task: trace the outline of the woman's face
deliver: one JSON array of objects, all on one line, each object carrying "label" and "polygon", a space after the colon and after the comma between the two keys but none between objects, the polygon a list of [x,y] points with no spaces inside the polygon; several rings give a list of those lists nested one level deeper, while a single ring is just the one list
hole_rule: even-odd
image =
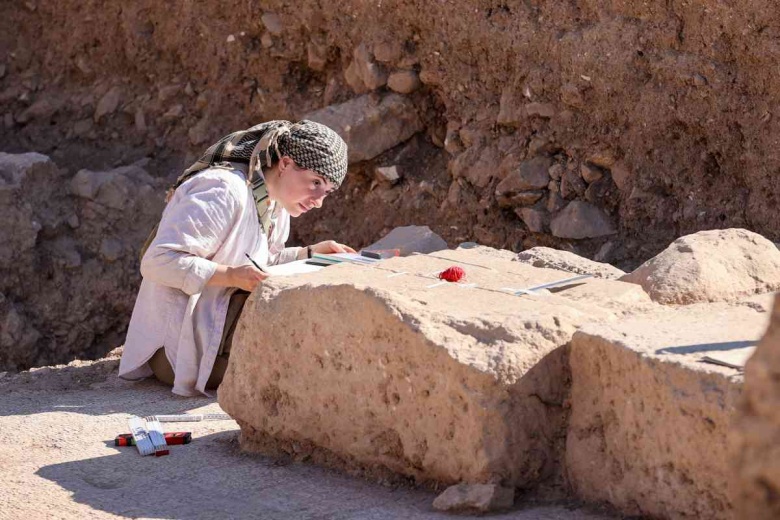
[{"label": "woman's face", "polygon": [[325,197],[337,189],[332,183],[312,170],[308,170],[298,167],[291,158],[284,156],[279,163],[279,170],[278,181],[273,188],[273,194],[269,191],[269,195],[283,206],[292,217],[297,217],[312,209],[321,207]]}]

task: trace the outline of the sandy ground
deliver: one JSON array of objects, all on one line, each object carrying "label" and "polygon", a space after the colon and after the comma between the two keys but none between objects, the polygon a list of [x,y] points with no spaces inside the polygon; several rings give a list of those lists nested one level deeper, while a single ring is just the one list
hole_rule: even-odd
[{"label": "sandy ground", "polygon": [[[190,445],[172,447],[169,457],[141,457],[135,448],[115,448],[112,438],[128,430],[127,419],[132,415],[196,412],[203,413],[220,411],[215,399],[176,397],[168,389],[152,381],[129,383],[116,378],[117,359],[113,357],[94,362],[74,362],[67,366],[49,367],[19,374],[0,374],[0,519],[77,518],[255,518],[266,519],[417,519],[450,518],[431,509],[434,493],[424,490],[386,487],[310,465],[296,464],[239,452],[237,439],[238,427],[232,420],[170,425],[166,429],[192,431],[194,440]],[[512,511],[495,517],[518,520],[602,520],[610,517],[572,503],[547,503],[524,496]]]}]

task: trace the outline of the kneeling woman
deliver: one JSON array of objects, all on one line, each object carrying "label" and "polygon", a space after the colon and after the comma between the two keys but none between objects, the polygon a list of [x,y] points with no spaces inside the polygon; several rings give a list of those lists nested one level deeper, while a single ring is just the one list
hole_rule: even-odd
[{"label": "kneeling woman", "polygon": [[289,234],[290,219],[322,205],[324,198],[340,186],[347,172],[347,147],[343,140],[328,127],[307,120],[294,124],[286,121],[272,121],[226,136],[213,146],[176,181],[156,232],[141,261],[142,282],[130,322],[119,371],[120,377],[131,379],[154,376],[173,387],[173,392],[182,395],[196,395],[218,387],[226,368],[235,326],[248,294],[269,275],[252,265],[247,255],[260,266],[276,264],[309,257],[314,253],[355,252],[350,248],[330,240],[302,248],[284,246]]}]

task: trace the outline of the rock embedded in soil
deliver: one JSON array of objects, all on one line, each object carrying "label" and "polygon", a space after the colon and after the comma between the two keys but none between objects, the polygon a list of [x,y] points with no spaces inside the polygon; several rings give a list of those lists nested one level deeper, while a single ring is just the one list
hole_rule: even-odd
[{"label": "rock embedded in soil", "polygon": [[93,117],[95,122],[99,122],[104,116],[114,113],[118,107],[121,100],[122,91],[120,87],[117,86],[113,87],[104,94],[98,102]]},{"label": "rock embedded in soil", "polygon": [[458,484],[449,487],[434,500],[433,509],[450,513],[467,514],[481,514],[501,511],[511,508],[514,502],[514,489],[507,488],[494,484]]},{"label": "rock embedded in soil", "polygon": [[399,94],[391,93],[377,99],[367,95],[361,96],[339,105],[333,105],[306,115],[302,118],[322,123],[334,129],[347,143],[349,150],[349,162],[353,163],[371,159],[407,140],[423,128],[422,124],[413,103]]},{"label": "rock embedded in soil", "polygon": [[356,71],[366,88],[370,90],[374,90],[384,86],[387,82],[387,74],[380,65],[375,62],[370,52],[364,43],[355,48],[353,54]]},{"label": "rock embedded in soil", "polygon": [[[577,328],[587,322],[607,320],[650,303],[639,287],[609,280],[592,280],[555,294],[517,297],[500,290],[508,286],[520,288],[568,277],[568,273],[536,268],[483,252],[489,248],[475,248],[385,260],[378,269],[343,264],[298,277],[278,277],[258,289],[248,301],[237,328],[227,375],[219,391],[220,405],[240,423],[242,447],[249,450],[264,450],[270,443],[299,443],[307,454],[327,452],[349,466],[387,469],[420,481],[490,483],[499,479],[509,487],[534,484],[558,476],[565,416],[563,402],[567,393],[566,346]],[[482,290],[450,283],[430,288],[438,281],[433,274],[457,264],[465,268],[467,283],[476,283]]]},{"label": "rock embedded in soil", "polygon": [[679,238],[663,251],[626,276],[621,280],[641,285],[654,301],[665,304],[687,304],[706,301],[731,301],[751,295],[780,290],[780,252],[772,242],[758,234],[744,229],[733,228],[720,230],[703,231]]},{"label": "rock embedded in soil", "polygon": [[392,185],[396,184],[400,181],[401,177],[398,166],[394,165],[389,166],[380,166],[375,168],[375,178],[379,181],[386,184]]},{"label": "rock embedded in soil", "polygon": [[700,362],[703,356],[754,345],[766,327],[766,303],[752,302],[742,305],[715,303],[672,309],[663,308],[609,324],[589,324],[575,333],[571,345],[570,365],[572,373],[571,408],[566,447],[566,470],[572,490],[584,500],[611,503],[625,514],[664,518],[730,519],[734,517],[729,481],[734,471],[729,455],[732,422],[742,386],[742,378],[738,370]]},{"label": "rock embedded in soil", "polygon": [[422,84],[419,79],[418,74],[414,71],[398,71],[391,74],[390,75],[387,80],[387,84],[390,89],[401,94],[409,94],[419,89]]},{"label": "rock embedded in soil", "polygon": [[736,475],[734,479],[734,497],[738,518],[754,520],[771,520],[780,518],[780,447],[777,442],[780,437],[780,297],[776,295],[769,326],[754,354],[746,363],[744,390],[736,420],[733,448]]},{"label": "rock embedded in soil", "polygon": [[542,209],[524,207],[516,210],[516,214],[521,218],[528,229],[534,233],[541,233],[546,231],[549,224],[549,213]]},{"label": "rock embedded in soil", "polygon": [[601,209],[587,202],[581,201],[572,201],[553,218],[550,226],[552,234],[556,237],[574,239],[592,238],[611,235],[617,232],[609,216]]},{"label": "rock embedded in soil", "polygon": [[597,278],[612,279],[617,279],[626,274],[622,270],[609,264],[590,260],[570,252],[546,247],[535,247],[518,253],[515,258],[516,261],[526,263],[535,267],[543,267],[581,274],[589,274]]},{"label": "rock embedded in soil", "polygon": [[528,190],[533,189],[541,189],[547,187],[550,180],[548,170],[550,166],[551,160],[545,157],[538,157],[531,159],[522,161],[517,169],[510,172],[497,187],[497,191],[503,192]]}]

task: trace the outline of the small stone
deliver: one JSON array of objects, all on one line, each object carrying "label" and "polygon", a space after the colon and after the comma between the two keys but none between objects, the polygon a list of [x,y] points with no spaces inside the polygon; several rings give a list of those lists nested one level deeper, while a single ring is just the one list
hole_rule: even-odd
[{"label": "small stone", "polygon": [[68,217],[67,222],[70,227],[74,229],[78,228],[80,226],[80,222],[78,217],[76,214],[72,214],[72,215]]},{"label": "small stone", "polygon": [[231,43],[235,42],[236,39],[234,35],[232,34],[231,34],[227,36],[226,41],[227,43]]},{"label": "small stone", "polygon": [[457,155],[463,151],[463,144],[460,138],[459,131],[459,123],[452,121],[447,123],[446,135],[444,141],[444,147],[446,151],[452,155]]},{"label": "small stone", "polygon": [[97,196],[98,191],[105,180],[104,176],[100,172],[96,172],[86,169],[82,169],[76,173],[70,183],[70,189],[71,193],[79,197],[85,198],[89,200],[94,200]]},{"label": "small stone", "polygon": [[265,48],[269,48],[273,46],[273,39],[270,33],[269,32],[265,32],[261,37],[261,45]]},{"label": "small stone", "polygon": [[583,195],[586,189],[586,184],[575,170],[567,170],[564,174],[561,183],[561,195],[566,199],[570,200]]},{"label": "small stone", "polygon": [[551,180],[548,184],[547,188],[550,192],[555,193],[560,193],[560,185],[559,181]]},{"label": "small stone", "polygon": [[543,189],[548,186],[550,179],[548,173],[548,169],[550,165],[550,159],[545,157],[537,157],[529,160],[522,161],[517,169],[509,173],[496,187],[496,195],[501,198],[502,197],[510,196],[514,193],[522,191]]},{"label": "small stone", "polygon": [[103,259],[109,262],[113,262],[121,257],[123,249],[122,244],[118,240],[110,238],[106,238],[102,240],[100,248],[100,254]]},{"label": "small stone", "polygon": [[195,124],[188,132],[188,136],[191,144],[196,146],[208,141],[210,131],[210,122],[208,118],[204,117]]},{"label": "small stone", "polygon": [[162,116],[162,120],[167,122],[176,120],[180,118],[183,114],[184,108],[182,104],[175,104]]},{"label": "small stone", "polygon": [[506,207],[529,206],[533,205],[543,197],[545,192],[537,190],[535,191],[524,191],[516,193],[503,195],[496,198],[500,207]]},{"label": "small stone", "polygon": [[159,89],[157,98],[159,102],[164,104],[173,99],[179,96],[182,90],[181,85],[177,84],[173,84],[171,85],[164,86]]},{"label": "small stone", "polygon": [[631,172],[625,164],[621,162],[616,162],[611,168],[611,175],[614,182],[620,191],[623,191],[627,189],[629,180],[631,176]]},{"label": "small stone", "polygon": [[80,254],[74,249],[69,249],[62,252],[61,257],[65,268],[69,269],[73,269],[82,266],[82,259]]},{"label": "small stone", "polygon": [[376,60],[383,63],[395,63],[401,58],[403,51],[401,44],[396,39],[388,42],[382,42],[376,45],[373,50],[373,53]]},{"label": "small stone", "polygon": [[503,510],[511,508],[514,502],[514,490],[493,484],[460,484],[449,487],[433,501],[434,509],[451,513],[484,513]]},{"label": "small stone", "polygon": [[586,163],[582,163],[580,170],[582,178],[589,184],[595,182],[599,180],[603,177],[604,173],[601,169],[596,166]]},{"label": "small stone", "polygon": [[283,32],[284,28],[281,18],[275,13],[267,12],[262,15],[261,20],[268,32],[276,36],[280,36]]},{"label": "small stone", "polygon": [[604,243],[594,257],[594,260],[598,262],[609,262],[612,256],[615,246],[614,242],[609,241]]},{"label": "small stone", "polygon": [[353,54],[356,71],[362,80],[365,86],[370,90],[374,90],[383,86],[387,83],[387,75],[381,67],[375,63],[373,57],[365,44],[361,44],[354,50]]},{"label": "small stone", "polygon": [[184,91],[186,96],[191,97],[195,95],[195,91],[191,83],[189,82],[188,82],[185,87]]},{"label": "small stone", "polygon": [[555,163],[548,169],[548,173],[551,178],[555,180],[560,180],[563,174],[564,170],[563,166],[559,163]]},{"label": "small stone", "polygon": [[601,151],[594,152],[588,155],[585,161],[604,169],[609,169],[615,164],[616,160],[615,156],[613,152],[609,150],[599,150]]},{"label": "small stone", "polygon": [[197,110],[202,110],[208,106],[208,96],[204,91],[197,96],[195,103],[195,106]]},{"label": "small stone", "polygon": [[393,185],[399,182],[401,178],[401,176],[396,165],[380,167],[375,168],[375,178],[379,181],[388,184]]},{"label": "small stone", "polygon": [[585,192],[584,197],[588,202],[601,205],[603,201],[612,199],[614,194],[612,188],[613,184],[608,177],[604,177],[589,185]]},{"label": "small stone", "polygon": [[94,115],[94,121],[98,123],[103,116],[114,113],[118,107],[121,99],[121,89],[116,86],[112,88],[102,96],[97,105]]},{"label": "small stone", "polygon": [[428,85],[437,85],[441,84],[443,80],[442,73],[436,70],[432,69],[422,69],[419,74],[419,78],[422,83]]},{"label": "small stone", "polygon": [[520,217],[531,232],[538,233],[545,232],[548,224],[549,216],[547,212],[543,210],[528,207],[524,207],[515,210],[515,213]]},{"label": "small stone", "polygon": [[557,237],[573,239],[592,238],[614,234],[616,230],[609,217],[599,208],[589,203],[581,201],[572,201],[553,218],[550,226],[552,234]]},{"label": "small stone", "polygon": [[86,135],[93,127],[93,118],[87,118],[76,122],[73,126],[73,131],[74,135],[80,137]]},{"label": "small stone", "polygon": [[21,113],[16,119],[18,123],[26,123],[34,119],[44,121],[50,119],[57,111],[59,107],[47,98],[42,98],[36,101]]},{"label": "small stone", "polygon": [[365,85],[360,74],[358,67],[354,59],[344,71],[344,76],[345,80],[350,87],[357,93],[365,93]]},{"label": "small stone", "polygon": [[694,84],[699,87],[702,87],[707,85],[708,83],[707,78],[700,74],[695,74],[693,80],[694,78]]},{"label": "small stone", "polygon": [[146,123],[143,109],[139,107],[136,111],[134,117],[134,122],[136,131],[142,134],[147,131],[147,127]]},{"label": "small stone", "polygon": [[388,78],[387,83],[389,88],[394,91],[403,94],[409,94],[419,89],[422,84],[416,72],[412,71],[398,71],[391,74]]},{"label": "small stone", "polygon": [[307,46],[307,59],[309,68],[316,71],[322,71],[326,68],[328,51],[327,46],[310,41]]},{"label": "small stone", "polygon": [[572,83],[566,83],[561,89],[561,101],[565,104],[577,108],[583,108],[585,105],[585,101],[581,91],[577,85]]}]

